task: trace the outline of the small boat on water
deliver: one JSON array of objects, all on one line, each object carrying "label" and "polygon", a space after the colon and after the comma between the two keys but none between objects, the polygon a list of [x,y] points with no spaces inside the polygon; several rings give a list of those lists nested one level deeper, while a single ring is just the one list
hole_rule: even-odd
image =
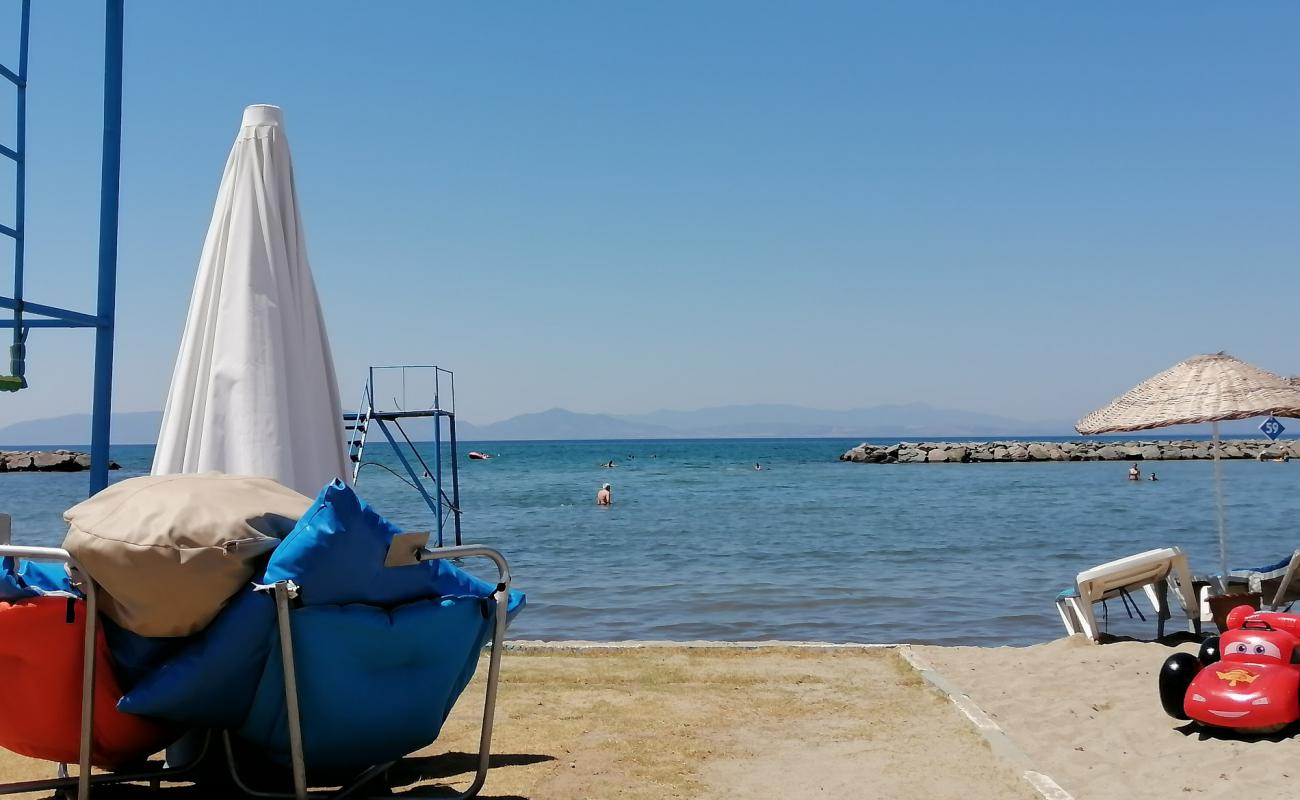
[{"label": "small boat on water", "polygon": [[488,454],[476,451],[470,451],[468,454],[468,458],[472,460],[487,460],[492,457]]}]

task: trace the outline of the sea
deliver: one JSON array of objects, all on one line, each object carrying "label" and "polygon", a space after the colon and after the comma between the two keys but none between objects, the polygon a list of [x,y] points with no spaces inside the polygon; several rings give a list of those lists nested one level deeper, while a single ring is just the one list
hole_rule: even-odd
[{"label": "sea", "polygon": [[[837,456],[863,439],[727,439],[582,441],[461,442],[459,466],[463,542],[490,545],[508,557],[515,586],[528,594],[528,606],[511,627],[513,638],[556,640],[788,640],[997,646],[1039,643],[1064,635],[1053,601],[1082,569],[1150,548],[1180,546],[1198,575],[1217,571],[1218,547],[1212,464],[1205,461],[1147,462],[1161,480],[1128,482],[1125,462],[870,465],[839,462]],[[1231,566],[1273,563],[1300,547],[1300,459],[1289,463],[1226,461],[1222,465]],[[65,531],[60,514],[87,494],[87,473],[0,473],[0,510],[13,515],[15,544],[58,545]],[[386,446],[371,444],[356,488],[374,507],[407,530],[433,530],[434,519],[417,493],[400,479],[401,465]],[[1098,614],[1112,634],[1153,638],[1155,617],[1139,593],[1139,618],[1114,601]],[[148,473],[152,446],[113,447],[114,481]],[[606,481],[612,485],[613,505],[597,507],[595,494]],[[476,448],[493,458],[471,461],[464,454]],[[432,465],[433,445],[423,445],[422,456]]]}]

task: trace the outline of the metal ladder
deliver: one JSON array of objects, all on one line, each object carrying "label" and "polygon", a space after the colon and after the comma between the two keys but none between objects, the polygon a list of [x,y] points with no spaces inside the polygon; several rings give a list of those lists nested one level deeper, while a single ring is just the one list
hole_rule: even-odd
[{"label": "metal ladder", "polygon": [[345,429],[349,431],[349,450],[348,455],[352,468],[352,482],[356,483],[363,461],[363,454],[374,408],[371,393],[371,387],[368,382],[363,390],[357,412],[353,414],[344,414]]},{"label": "metal ladder", "polygon": [[16,391],[28,387],[25,375],[25,345],[28,329],[23,322],[23,287],[25,240],[26,128],[26,99],[28,52],[30,20],[30,0],[21,2],[18,61],[16,70],[0,63],[0,78],[6,79],[16,87],[17,108],[15,140],[11,148],[0,141],[0,157],[7,158],[15,162],[15,199],[13,227],[0,223],[0,235],[11,238],[14,244],[13,342],[9,350],[10,359],[9,374],[0,374],[0,391]]}]

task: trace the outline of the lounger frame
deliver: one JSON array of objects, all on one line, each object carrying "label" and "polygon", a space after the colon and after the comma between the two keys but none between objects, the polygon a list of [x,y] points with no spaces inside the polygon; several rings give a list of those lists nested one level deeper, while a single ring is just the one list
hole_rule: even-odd
[{"label": "lounger frame", "polygon": [[[297,683],[297,667],[293,653],[291,600],[296,597],[298,587],[290,581],[280,581],[272,587],[276,604],[278,633],[280,641],[293,783],[293,793],[257,790],[250,786],[239,772],[229,732],[223,734],[227,761],[232,779],[241,790],[254,797],[302,800],[342,800],[353,796],[370,781],[379,776],[396,762],[377,764],[362,772],[348,784],[332,791],[318,792],[309,791],[303,747]],[[490,764],[490,748],[500,671],[500,661],[505,641],[509,592],[511,579],[508,562],[500,552],[484,546],[462,546],[431,549],[421,546],[412,554],[413,562],[446,559],[485,558],[493,562],[498,571],[498,582],[493,593],[496,609],[492,636],[476,773],[471,785],[451,800],[465,800],[476,797],[486,780]],[[449,796],[441,792],[436,795],[403,794],[415,798],[434,796],[445,800]]]},{"label": "lounger frame", "polygon": [[[1276,611],[1285,605],[1288,593],[1300,570],[1300,550],[1296,550],[1292,555],[1282,576],[1278,580],[1278,584],[1272,598],[1265,601],[1267,605],[1267,610]],[[1248,591],[1263,593],[1265,583],[1274,579],[1263,577],[1268,573],[1263,573],[1246,570],[1235,570],[1230,573],[1227,579],[1228,583],[1246,582]]]},{"label": "lounger frame", "polygon": [[[1074,584],[1074,595],[1060,595],[1056,601],[1056,608],[1069,635],[1082,633],[1097,642],[1102,634],[1093,609],[1093,604],[1125,596],[1127,591],[1142,588],[1156,613],[1157,621],[1157,637],[1164,637],[1165,622],[1172,617],[1169,595],[1171,590],[1188,620],[1189,630],[1199,634],[1200,622],[1195,596],[1192,591],[1192,580],[1185,555],[1180,548],[1173,547],[1147,551],[1093,567],[1078,574]],[[1106,573],[1095,574],[1108,568],[1138,570],[1133,579],[1107,589],[1099,596],[1085,596],[1081,585],[1102,579]],[[1140,574],[1145,568],[1147,575]]]},{"label": "lounger frame", "polygon": [[193,772],[206,754],[208,740],[190,763],[175,767],[166,765],[154,770],[94,773],[91,766],[94,702],[96,643],[98,628],[96,584],[68,552],[60,548],[17,546],[0,543],[0,558],[9,557],[66,564],[74,586],[84,594],[86,619],[83,653],[79,755],[78,772],[75,776],[68,775],[67,764],[58,764],[56,778],[0,784],[0,795],[46,791],[67,792],[75,787],[77,800],[88,800],[91,785],[116,784],[147,781],[156,786],[163,781],[176,781]]},{"label": "lounger frame", "polygon": [[[155,787],[163,781],[184,780],[204,760],[212,737],[210,732],[197,756],[185,765],[173,767],[165,764],[155,771],[93,773],[91,766],[97,624],[96,584],[65,549],[0,545],[0,556],[67,563],[74,584],[85,596],[87,622],[84,642],[81,717],[78,775],[68,776],[66,764],[58,764],[56,778],[0,784],[0,795],[44,791],[67,792],[75,788],[77,800],[89,800],[91,785],[149,782]],[[272,586],[276,604],[278,634],[280,639],[294,792],[259,791],[249,786],[239,773],[229,732],[222,732],[226,759],[231,777],[240,789],[253,797],[342,800],[355,796],[364,785],[385,772],[395,761],[371,766],[342,788],[316,793],[308,790],[292,639],[291,601],[299,588],[287,580]],[[493,562],[498,571],[498,582],[492,596],[496,605],[476,773],[469,787],[451,800],[468,800],[477,796],[486,780],[490,764],[490,749],[500,672],[500,660],[504,648],[511,577],[507,560],[495,549],[479,546],[461,546],[432,550],[422,546],[412,554],[414,561],[473,558],[485,558]],[[422,795],[406,794],[416,799]]]}]

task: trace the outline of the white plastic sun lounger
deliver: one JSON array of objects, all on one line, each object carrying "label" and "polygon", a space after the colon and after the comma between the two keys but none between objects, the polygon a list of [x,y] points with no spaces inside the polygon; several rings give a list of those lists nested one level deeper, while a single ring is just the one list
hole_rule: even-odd
[{"label": "white plastic sun lounger", "polygon": [[1178,547],[1151,550],[1106,563],[1078,573],[1074,587],[1061,592],[1056,599],[1057,610],[1069,634],[1083,633],[1095,641],[1099,639],[1100,631],[1093,609],[1094,604],[1119,597],[1127,597],[1128,592],[1140,589],[1145,593],[1157,615],[1157,636],[1164,636],[1164,622],[1171,617],[1167,593],[1172,588],[1184,614],[1188,617],[1190,628],[1199,632],[1200,624],[1197,601],[1192,588],[1192,580],[1185,555]]},{"label": "white plastic sun lounger", "polygon": [[1260,567],[1235,569],[1229,572],[1229,584],[1245,582],[1248,591],[1261,593],[1263,602],[1267,604],[1268,610],[1276,611],[1289,601],[1300,599],[1300,586],[1296,586],[1296,580],[1300,575],[1300,550],[1296,550],[1293,554],[1274,564]]}]

